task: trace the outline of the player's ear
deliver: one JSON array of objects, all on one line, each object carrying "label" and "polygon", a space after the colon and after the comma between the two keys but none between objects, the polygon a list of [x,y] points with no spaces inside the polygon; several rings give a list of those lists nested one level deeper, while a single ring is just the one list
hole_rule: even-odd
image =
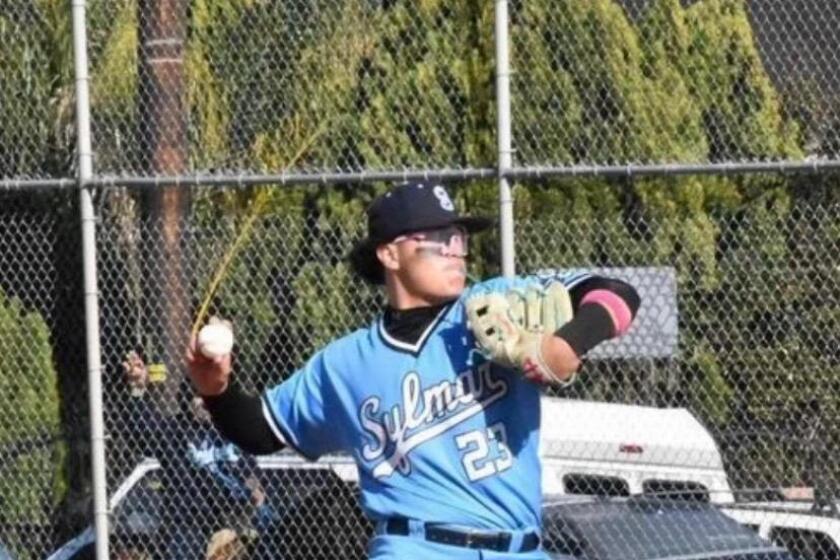
[{"label": "player's ear", "polygon": [[376,253],[377,257],[387,271],[388,270],[395,271],[399,269],[400,265],[400,257],[396,245],[392,243],[387,243],[377,246]]}]

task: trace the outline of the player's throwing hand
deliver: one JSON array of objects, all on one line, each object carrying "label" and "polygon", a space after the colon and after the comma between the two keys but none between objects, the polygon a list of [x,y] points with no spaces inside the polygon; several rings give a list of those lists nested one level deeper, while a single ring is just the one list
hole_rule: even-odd
[{"label": "player's throwing hand", "polygon": [[[232,368],[231,361],[231,354],[227,353],[210,357],[200,351],[198,339],[193,337],[187,350],[186,359],[187,369],[195,389],[200,396],[212,396],[221,394],[227,388]],[[212,324],[226,323],[217,317],[212,317],[208,323]]]}]

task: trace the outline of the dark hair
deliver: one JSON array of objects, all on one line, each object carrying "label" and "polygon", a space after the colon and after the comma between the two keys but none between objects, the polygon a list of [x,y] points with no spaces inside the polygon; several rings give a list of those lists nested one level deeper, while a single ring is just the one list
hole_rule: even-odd
[{"label": "dark hair", "polygon": [[379,285],[384,284],[385,280],[384,268],[376,254],[375,247],[369,243],[359,243],[354,247],[349,256],[350,265],[353,272],[370,284]]}]

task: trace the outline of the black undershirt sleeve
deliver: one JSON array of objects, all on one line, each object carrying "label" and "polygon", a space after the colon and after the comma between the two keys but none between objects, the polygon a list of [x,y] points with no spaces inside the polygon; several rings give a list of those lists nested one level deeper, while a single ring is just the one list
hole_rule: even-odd
[{"label": "black undershirt sleeve", "polygon": [[219,395],[202,397],[206,406],[211,415],[215,426],[223,436],[247,453],[256,454],[268,454],[281,450],[285,445],[280,442],[271,429],[262,412],[261,398],[247,394],[232,380],[225,391]]},{"label": "black undershirt sleeve", "polygon": [[611,291],[623,299],[628,306],[634,318],[640,305],[640,298],[636,290],[630,285],[623,281],[604,277],[594,276],[574,286],[570,291],[575,317],[556,331],[555,335],[564,339],[578,356],[582,356],[598,344],[615,336],[613,321],[609,313],[602,305],[595,303],[588,303],[581,306],[581,301],[588,292],[598,289]]},{"label": "black undershirt sleeve", "polygon": [[[232,379],[227,389],[220,395],[202,397],[217,429],[227,439],[245,451],[252,454],[269,454],[283,449],[286,445],[279,440],[272,430],[262,411],[262,403],[259,397],[245,393],[235,381]],[[386,328],[393,337],[411,343],[415,343],[439,313],[448,303],[443,305],[400,312],[389,310],[385,315]]]},{"label": "black undershirt sleeve", "polygon": [[599,343],[612,338],[614,328],[612,318],[604,307],[598,304],[591,303],[583,305],[579,308],[574,318],[556,331],[555,335],[565,340],[579,358],[585,354]]}]

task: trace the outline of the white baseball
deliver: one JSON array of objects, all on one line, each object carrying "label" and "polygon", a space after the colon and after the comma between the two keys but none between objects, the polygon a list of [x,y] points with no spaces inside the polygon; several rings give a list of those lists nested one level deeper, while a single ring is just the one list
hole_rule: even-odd
[{"label": "white baseball", "polygon": [[198,333],[197,341],[198,349],[205,357],[213,359],[225,355],[230,354],[234,343],[234,339],[232,330],[227,324],[219,322],[205,325]]}]

